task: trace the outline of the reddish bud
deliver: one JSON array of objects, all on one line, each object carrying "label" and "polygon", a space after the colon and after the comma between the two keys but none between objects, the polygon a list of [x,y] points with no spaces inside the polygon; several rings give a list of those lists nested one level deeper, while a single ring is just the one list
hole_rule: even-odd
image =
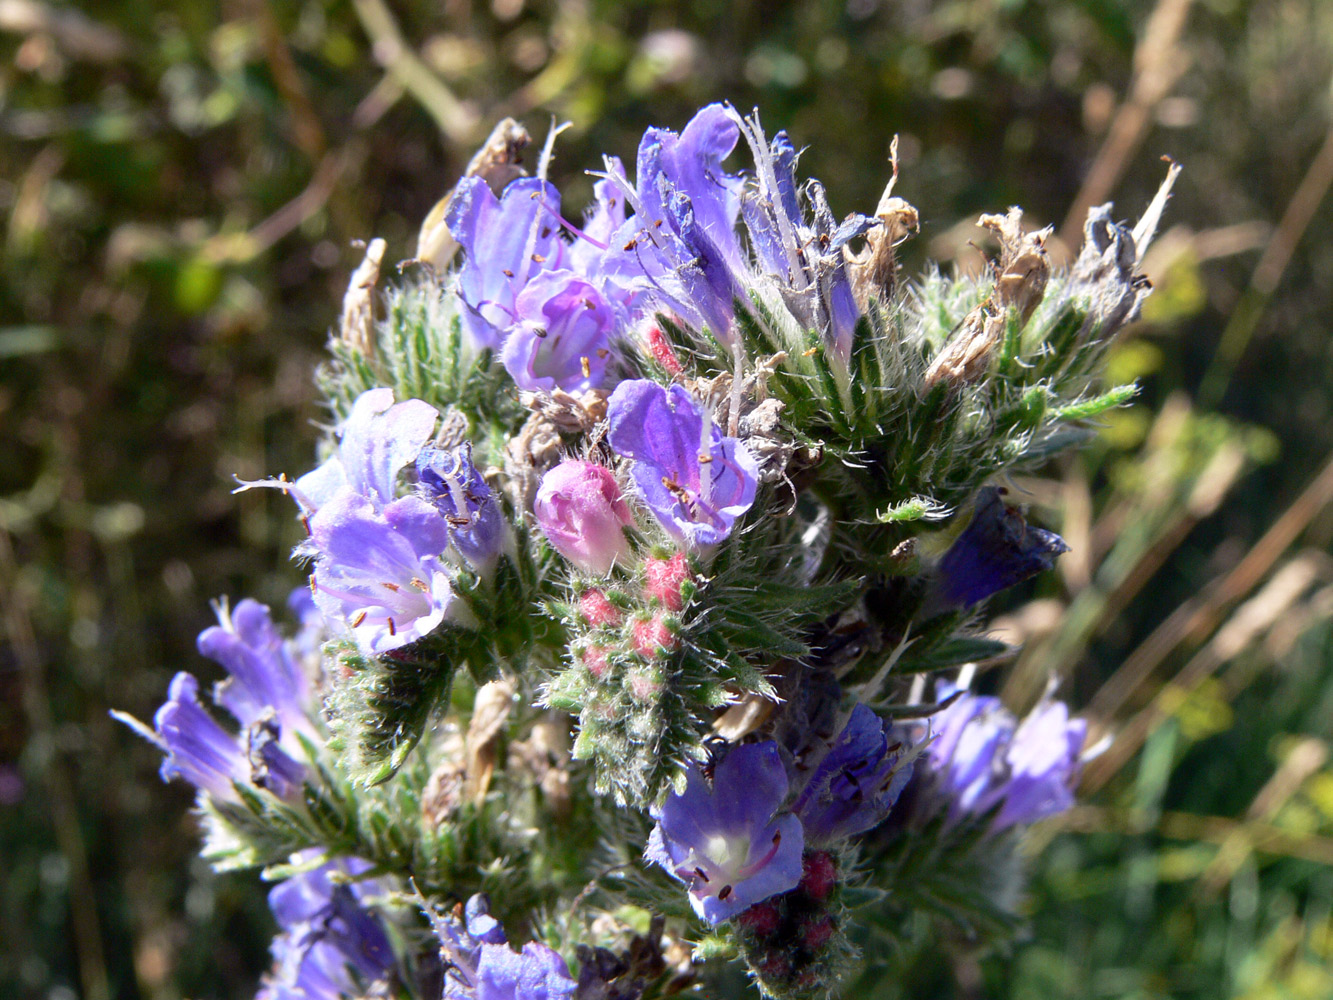
[{"label": "reddish bud", "polygon": [[808,920],[801,926],[801,941],[803,946],[810,951],[817,951],[823,948],[832,937],[835,931],[834,921],[829,916],[819,916]]},{"label": "reddish bud", "polygon": [[644,563],[645,592],[649,597],[658,599],[669,611],[679,611],[683,608],[684,602],[681,590],[683,584],[694,579],[684,553],[678,553],[667,559],[650,558]]},{"label": "reddish bud", "polygon": [[601,590],[596,588],[589,588],[579,598],[579,606],[580,612],[585,621],[594,626],[610,625],[615,626],[622,622],[623,616],[620,610],[612,604]]},{"label": "reddish bud", "polygon": [[783,981],[790,977],[792,970],[791,960],[784,954],[775,950],[767,953],[757,966],[758,971],[762,977],[771,981]]},{"label": "reddish bud", "polygon": [[649,352],[656,361],[673,376],[682,373],[683,367],[660,327],[654,323],[648,327],[646,336]]},{"label": "reddish bud", "polygon": [[659,699],[663,686],[661,680],[651,674],[635,671],[628,676],[628,683],[631,696],[636,700],[642,703],[654,703]]},{"label": "reddish bud", "polygon": [[658,649],[673,650],[678,644],[678,639],[667,626],[661,615],[655,615],[651,619],[635,621],[632,630],[634,650],[646,659],[656,658]]},{"label": "reddish bud", "polygon": [[826,852],[808,852],[803,859],[803,873],[800,886],[809,896],[816,900],[823,900],[827,897],[836,883],[837,876],[836,867],[832,857]]},{"label": "reddish bud", "polygon": [[591,645],[582,652],[582,659],[589,672],[595,679],[599,680],[603,678],[609,667],[605,648],[600,645]]},{"label": "reddish bud", "polygon": [[764,937],[771,935],[776,932],[780,924],[780,915],[776,906],[770,902],[763,902],[754,905],[744,911],[737,917],[737,921],[741,928],[757,936]]}]

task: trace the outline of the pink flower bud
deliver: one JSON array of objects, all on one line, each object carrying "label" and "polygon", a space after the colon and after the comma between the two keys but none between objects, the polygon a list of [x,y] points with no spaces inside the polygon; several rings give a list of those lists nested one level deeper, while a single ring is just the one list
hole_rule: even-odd
[{"label": "pink flower bud", "polygon": [[772,902],[761,902],[742,912],[737,919],[737,923],[745,930],[759,937],[765,937],[770,936],[778,930],[782,919],[777,908]]},{"label": "pink flower bud", "polygon": [[801,943],[808,951],[817,951],[826,945],[833,935],[836,927],[829,916],[812,917],[805,922],[801,929]]},{"label": "pink flower bud", "polygon": [[649,597],[658,599],[668,610],[675,612],[682,610],[684,602],[681,590],[683,584],[694,579],[684,553],[677,553],[669,559],[651,558],[644,563],[645,592]]},{"label": "pink flower bud", "polygon": [[664,685],[656,671],[647,671],[637,670],[631,672],[627,678],[630,694],[636,701],[646,704],[656,703],[660,698]]},{"label": "pink flower bud", "polygon": [[619,625],[623,619],[622,611],[613,604],[609,600],[601,590],[596,588],[589,588],[579,598],[579,609],[581,615],[587,623],[593,626],[609,625],[614,626]]},{"label": "pink flower bud", "polygon": [[680,374],[683,369],[680,362],[662,330],[656,323],[652,323],[647,330],[646,336],[650,353],[657,362],[672,375]]},{"label": "pink flower bud", "polygon": [[827,897],[836,883],[837,874],[835,862],[830,854],[820,851],[806,854],[803,860],[803,874],[800,885],[811,898],[821,901]]},{"label": "pink flower bud", "polygon": [[586,648],[582,654],[583,662],[594,679],[601,680],[606,673],[609,667],[606,648],[598,644],[593,644]]},{"label": "pink flower bud", "polygon": [[673,650],[678,646],[678,639],[667,626],[661,615],[656,615],[651,619],[636,621],[632,627],[632,638],[635,651],[646,659],[652,659],[656,657],[658,649]]},{"label": "pink flower bud", "polygon": [[616,561],[625,559],[631,551],[621,528],[633,525],[632,515],[610,470],[594,463],[566,459],[543,476],[535,500],[534,509],[538,524],[554,548],[583,571],[597,575],[605,575]]}]

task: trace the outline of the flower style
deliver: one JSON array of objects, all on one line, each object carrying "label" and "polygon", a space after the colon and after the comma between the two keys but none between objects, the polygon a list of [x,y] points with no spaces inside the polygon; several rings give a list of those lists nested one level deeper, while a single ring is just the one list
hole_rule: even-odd
[{"label": "flower style", "polygon": [[364,496],[345,490],[319,510],[310,521],[310,545],[319,554],[312,580],[316,603],[328,621],[343,624],[364,652],[374,655],[401,648],[434,631],[447,618],[455,599],[450,577],[439,556],[449,545],[448,523],[434,505],[419,497],[407,495],[380,509]]},{"label": "flower style", "polygon": [[576,392],[603,385],[616,320],[615,312],[595,286],[567,271],[546,271],[534,277],[517,297],[515,307],[516,323],[504,343],[501,355],[502,362],[520,389],[531,391],[562,389]]},{"label": "flower style", "polygon": [[562,267],[566,249],[560,234],[560,194],[551,184],[536,178],[522,178],[509,183],[498,200],[482,177],[467,177],[459,182],[444,220],[466,255],[458,276],[458,293],[465,308],[462,313],[464,327],[480,346],[499,350],[517,319],[517,299],[531,278],[542,271]]},{"label": "flower style", "polygon": [[887,727],[874,712],[864,704],[858,702],[845,726],[795,802],[793,809],[802,822],[807,842],[813,845],[825,844],[866,832],[885,818],[912,774],[913,766],[901,741],[890,742]]},{"label": "flower style", "polygon": [[633,518],[613,474],[609,469],[591,462],[565,460],[542,477],[534,502],[534,511],[539,526],[553,547],[582,570],[595,575],[606,575],[615,563],[628,557],[631,549],[622,529],[633,526]]},{"label": "flower style", "polygon": [[502,926],[489,914],[489,903],[485,895],[477,894],[468,900],[464,913],[465,924],[452,916],[442,918],[431,913],[442,956],[448,964],[443,995],[445,1000],[566,1000],[573,995],[577,985],[560,955],[540,942],[528,942],[520,953],[509,948]]},{"label": "flower style", "polygon": [[754,501],[759,467],[748,449],[735,438],[724,436],[707,411],[682,386],[663,387],[647,379],[621,382],[608,402],[609,442],[618,454],[635,460],[631,475],[642,499],[669,533],[693,547],[717,544],[729,535],[737,518],[746,512]]},{"label": "flower style", "polygon": [[1005,505],[1002,500],[1003,489],[985,486],[978,494],[972,520],[940,560],[938,566],[938,597],[947,606],[967,608],[1034,575],[1052,568],[1057,557],[1069,549],[1059,535],[1027,524],[1020,512]]},{"label": "flower style", "polygon": [[[367,900],[385,891],[373,880],[347,881],[347,876],[362,875],[372,867],[367,861],[349,857],[297,875],[276,886],[269,894],[269,905],[282,930],[272,944],[274,968],[257,995],[255,1000],[336,1000],[340,997],[362,995],[357,982],[382,979],[393,969],[393,954],[382,921],[365,906]],[[308,851],[296,856],[311,861],[319,852]]]},{"label": "flower style", "polygon": [[[1086,734],[1086,720],[1069,718],[1067,707],[1059,701],[1045,700],[1021,723],[995,698],[964,693],[931,720],[936,737],[927,747],[925,758],[929,773],[935,778],[939,794],[948,800],[949,820],[955,822],[964,816],[983,817],[997,808],[990,830],[995,833],[1017,824],[1028,824],[1071,808],[1074,802],[1073,792],[1080,770],[1080,755]],[[942,700],[955,693],[953,686],[941,683],[936,696]]]},{"label": "flower style", "polygon": [[427,447],[415,459],[418,479],[425,497],[443,514],[453,547],[475,568],[484,570],[493,564],[504,542],[505,522],[496,500],[481,474],[472,462],[470,444],[453,450]]},{"label": "flower style", "polygon": [[803,833],[800,819],[789,813],[777,815],[789,791],[788,777],[775,742],[737,746],[715,767],[711,787],[696,768],[690,769],[684,794],[671,794],[660,808],[651,811],[657,822],[646,847],[645,857],[689,885],[690,902],[701,919],[714,926],[732,917],[756,903],[797,886],[802,876]]},{"label": "flower style", "polygon": [[[340,429],[337,450],[329,459],[288,488],[307,515],[314,513],[341,491],[349,489],[382,507],[394,500],[397,475],[401,469],[412,463],[434,429],[439,413],[429,404],[416,398],[395,403],[393,389],[377,388],[362,393],[353,404],[352,410]],[[286,486],[269,480],[265,485]]]}]

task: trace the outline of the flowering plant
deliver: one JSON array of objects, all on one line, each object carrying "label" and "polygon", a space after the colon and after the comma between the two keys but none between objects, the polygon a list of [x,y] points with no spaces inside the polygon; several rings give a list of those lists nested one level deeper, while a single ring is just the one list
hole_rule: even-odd
[{"label": "flowering plant", "polygon": [[[321,381],[334,421],[324,460],[310,473],[249,483],[286,492],[308,534],[295,553],[311,572],[291,602],[300,630],[284,639],[264,606],[243,599],[200,638],[200,650],[229,672],[212,697],[240,726],[235,734],[207,709],[192,674],[178,674],[152,727],[126,719],[165,752],[162,775],[196,785],[207,858],[220,869],[263,868],[281,928],[263,995],[625,1000],[673,994],[725,961],[743,962],[765,996],[833,997],[858,967],[868,931],[902,940],[933,923],[999,946],[1019,929],[1021,831],[1073,803],[1086,729],[1058,700],[1008,708],[959,680],[1009,651],[984,635],[987,598],[1051,567],[1066,545],[1006,502],[996,478],[1040,463],[1086,434],[1089,420],[1132,397],[1133,387],[1097,388],[1098,358],[1149,290],[1138,270],[1175,172],[1136,228],[1113,223],[1109,205],[1092,210],[1083,249],[1067,273],[1051,268],[1044,231],[1024,232],[1019,211],[981,218],[1000,246],[991,274],[900,281],[894,248],[916,228],[917,212],[887,187],[874,213],[836,218],[819,181],[797,182],[795,145],[724,105],[710,105],[678,133],[652,128],[640,144],[634,177],[609,157],[581,224],[570,221],[547,175],[550,139],[532,177],[515,177],[521,128],[504,122],[438,213],[448,232],[430,231],[373,318],[383,243],[373,242],[353,281]],[[753,166],[733,173],[724,165],[743,141]]]}]

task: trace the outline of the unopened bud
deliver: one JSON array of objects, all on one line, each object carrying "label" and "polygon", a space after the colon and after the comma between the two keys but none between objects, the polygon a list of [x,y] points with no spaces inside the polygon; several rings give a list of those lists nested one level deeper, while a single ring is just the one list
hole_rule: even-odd
[{"label": "unopened bud", "polygon": [[646,659],[654,659],[660,650],[672,651],[677,647],[679,640],[666,623],[661,615],[655,615],[649,619],[636,621],[632,628],[633,649]]},{"label": "unopened bud", "polygon": [[567,459],[543,476],[534,503],[534,510],[538,524],[554,548],[585,572],[604,576],[617,561],[623,561],[631,552],[623,531],[624,527],[633,526],[632,514],[610,469],[590,462]]},{"label": "unopened bud", "polygon": [[684,603],[684,597],[681,591],[682,585],[694,579],[684,553],[677,553],[668,559],[649,558],[644,565],[645,593],[648,597],[658,599],[667,610],[675,612],[682,610]]},{"label": "unopened bud", "polygon": [[584,591],[578,600],[580,613],[585,621],[592,626],[618,626],[623,620],[623,613],[606,596],[599,588],[591,588]]}]

